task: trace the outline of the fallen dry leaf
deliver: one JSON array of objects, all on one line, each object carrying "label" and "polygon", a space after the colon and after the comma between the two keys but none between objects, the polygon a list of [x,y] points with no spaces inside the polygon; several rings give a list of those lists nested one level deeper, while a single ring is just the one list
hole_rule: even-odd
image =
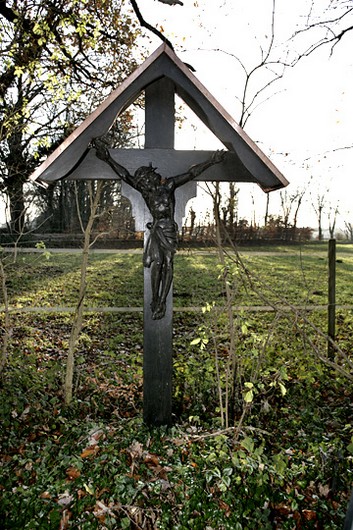
[{"label": "fallen dry leaf", "polygon": [[65,509],[63,512],[62,517],[60,521],[59,528],[59,530],[66,530],[68,527],[70,519],[72,515],[72,514],[69,510]]},{"label": "fallen dry leaf", "polygon": [[313,520],[317,520],[316,519],[317,516],[315,511],[304,509],[302,512],[304,518],[309,521]]},{"label": "fallen dry leaf", "polygon": [[128,449],[129,452],[132,459],[140,458],[142,456],[143,452],[143,446],[140,442],[136,441],[134,441],[130,446]]},{"label": "fallen dry leaf", "polygon": [[51,496],[49,492],[48,491],[44,491],[46,492],[41,493],[39,497],[42,499],[51,499]]},{"label": "fallen dry leaf", "polygon": [[80,472],[77,468],[73,467],[69,467],[66,471],[66,474],[69,480],[74,480],[80,477],[81,473]]},{"label": "fallen dry leaf", "polygon": [[90,446],[94,446],[98,444],[99,440],[105,437],[104,431],[101,429],[95,428],[89,433],[88,444]]},{"label": "fallen dry leaf", "polygon": [[153,466],[151,467],[159,466],[159,459],[157,455],[151,453],[147,453],[145,457],[145,462],[149,467]]},{"label": "fallen dry leaf", "polygon": [[330,488],[327,484],[325,485],[319,484],[319,491],[320,495],[326,498],[328,497],[330,492]]},{"label": "fallen dry leaf", "polygon": [[226,517],[229,517],[231,513],[230,507],[229,504],[225,503],[224,501],[220,500],[219,503],[220,508],[225,512]]},{"label": "fallen dry leaf", "polygon": [[77,492],[77,496],[79,500],[87,495],[87,492],[81,489],[80,488]]},{"label": "fallen dry leaf", "polygon": [[87,458],[93,456],[95,456],[99,451],[99,447],[98,445],[94,445],[94,446],[87,447],[80,455],[81,458]]},{"label": "fallen dry leaf", "polygon": [[67,491],[63,492],[65,493],[59,495],[57,502],[59,505],[64,507],[67,506],[72,503],[74,499],[72,495]]},{"label": "fallen dry leaf", "polygon": [[102,502],[98,500],[94,508],[93,512],[96,518],[102,523],[104,523],[106,515],[114,515],[114,512],[107,506]]}]

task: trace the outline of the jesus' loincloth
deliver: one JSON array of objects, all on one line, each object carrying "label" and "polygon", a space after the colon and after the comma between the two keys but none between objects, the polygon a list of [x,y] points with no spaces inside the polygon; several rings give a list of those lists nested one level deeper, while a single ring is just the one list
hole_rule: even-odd
[{"label": "jesus' loincloth", "polygon": [[157,220],[153,223],[148,223],[147,227],[150,231],[144,252],[144,257],[143,262],[145,267],[150,267],[153,262],[156,262],[162,265],[166,257],[172,258],[176,251],[178,239],[178,226],[172,219],[162,218],[164,219]]}]

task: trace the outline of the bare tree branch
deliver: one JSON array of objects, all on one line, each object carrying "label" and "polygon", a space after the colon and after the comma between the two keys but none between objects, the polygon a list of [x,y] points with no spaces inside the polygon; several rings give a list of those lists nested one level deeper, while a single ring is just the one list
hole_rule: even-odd
[{"label": "bare tree branch", "polygon": [[344,12],[340,14],[336,17],[332,17],[310,23],[310,13],[307,20],[307,26],[295,32],[291,39],[292,41],[298,36],[319,28],[323,29],[327,32],[321,39],[307,47],[306,50],[293,60],[295,64],[301,59],[310,55],[319,48],[325,45],[331,45],[331,56],[335,47],[342,39],[342,38],[353,30],[353,24],[349,23],[346,27],[335,32],[335,26],[345,21],[348,16],[353,14],[353,7],[350,7]]},{"label": "bare tree branch", "polygon": [[157,29],[147,22],[144,19],[141,13],[137,3],[136,0],[130,0],[131,4],[136,15],[141,26],[144,27],[150,31],[158,37],[164,42],[173,50],[174,50],[172,43]]}]

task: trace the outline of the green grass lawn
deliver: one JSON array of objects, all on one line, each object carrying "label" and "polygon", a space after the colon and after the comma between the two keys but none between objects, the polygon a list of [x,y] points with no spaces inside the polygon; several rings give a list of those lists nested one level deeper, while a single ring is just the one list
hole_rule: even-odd
[{"label": "green grass lawn", "polygon": [[[0,518],[3,529],[148,529],[182,530],[342,528],[352,480],[353,466],[353,390],[351,365],[353,358],[353,310],[337,310],[337,343],[339,347],[332,362],[327,362],[326,310],[312,307],[327,304],[327,244],[308,244],[301,247],[241,248],[239,257],[229,254],[224,268],[213,250],[179,252],[175,259],[174,304],[176,308],[209,306],[207,310],[174,312],[174,427],[149,430],[142,422],[142,397],[143,321],[142,312],[85,312],[84,326],[76,353],[75,398],[71,407],[64,407],[62,387],[72,314],[59,312],[21,312],[21,308],[73,307],[77,301],[80,255],[60,253],[46,255],[20,253],[16,264],[11,264],[11,256],[3,255],[10,306],[11,333],[7,364],[0,381]],[[143,272],[140,254],[99,253],[90,256],[86,307],[141,307],[143,303]],[[352,305],[353,245],[337,245],[337,304]],[[220,397],[224,400],[228,388],[230,397],[228,426],[224,425]],[[254,307],[269,305],[279,311],[253,311]],[[229,313],[229,305],[244,308]],[[302,309],[290,311],[291,304]],[[2,327],[5,313],[0,313]]]},{"label": "green grass lawn", "polygon": [[[276,247],[270,251],[240,248],[240,256],[252,279],[261,290],[263,300],[253,291],[249,292],[242,279],[233,278],[236,291],[235,302],[240,305],[262,305],[267,296],[270,302],[317,305],[327,304],[327,245],[306,245],[302,247]],[[76,300],[80,270],[80,254],[54,253],[49,259],[39,258],[37,254],[21,254],[15,267],[9,265],[9,290],[11,297],[10,302],[14,307],[28,306],[41,307],[72,306]],[[141,254],[106,254],[102,253],[91,254],[88,276],[87,306],[92,307],[110,306],[115,307],[141,307],[143,303],[143,272]],[[180,253],[175,257],[174,307],[201,306],[211,302],[221,303],[224,290],[221,268],[216,252],[205,251],[199,252]],[[353,272],[353,245],[337,245],[337,304],[351,305],[353,297],[353,283],[350,279]],[[234,263],[229,262],[234,274],[240,271],[234,270]]]}]

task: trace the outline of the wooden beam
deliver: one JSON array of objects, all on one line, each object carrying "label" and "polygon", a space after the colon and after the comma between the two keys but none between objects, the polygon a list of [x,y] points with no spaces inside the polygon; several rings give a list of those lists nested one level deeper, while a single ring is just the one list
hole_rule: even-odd
[{"label": "wooden beam", "polygon": [[[110,150],[111,156],[132,174],[140,167],[152,164],[162,176],[169,177],[186,172],[192,165],[201,163],[208,159],[213,153],[213,151],[197,151],[150,148],[145,149],[114,149]],[[208,169],[195,180],[202,181],[258,182],[255,178],[243,165],[236,154],[231,152],[226,152],[224,161]],[[117,178],[116,174],[110,167],[95,156],[95,150],[90,148],[85,158],[65,177],[71,180],[104,179],[108,180]],[[55,181],[55,175],[51,175],[46,181],[47,183]],[[275,185],[275,181],[271,184]]]},{"label": "wooden beam", "polygon": [[[172,285],[167,298],[165,316],[157,321],[152,318],[151,304],[152,300],[151,269],[144,266],[144,336],[143,359],[143,417],[146,424],[152,426],[170,425],[172,421],[172,383],[173,361],[173,298]],[[145,122],[145,148],[155,147],[172,149],[174,145],[174,86],[169,79],[162,79],[146,89]],[[148,236],[145,231],[145,249]]]},{"label": "wooden beam", "polygon": [[175,121],[174,113],[175,99],[175,87],[173,82],[166,77],[162,77],[161,79],[147,87],[145,91],[145,149],[157,147],[164,149],[169,149],[174,147]]}]

